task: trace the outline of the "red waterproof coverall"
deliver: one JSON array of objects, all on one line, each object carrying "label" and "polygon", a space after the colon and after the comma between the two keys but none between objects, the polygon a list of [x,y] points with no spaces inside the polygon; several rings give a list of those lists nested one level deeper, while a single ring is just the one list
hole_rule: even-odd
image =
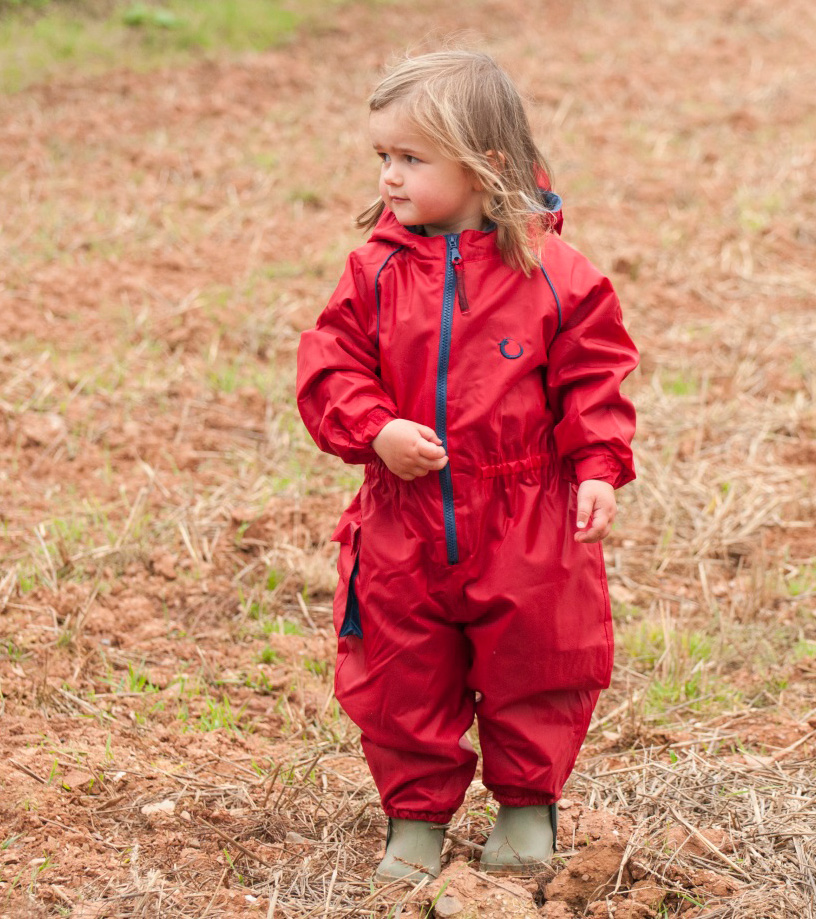
[{"label": "red waterproof coverall", "polygon": [[[476,768],[476,755],[465,734],[478,715],[484,782],[499,802],[515,806],[555,803],[573,766],[600,691],[610,680],[613,650],[610,610],[601,545],[575,543],[575,487],[585,479],[602,479],[618,487],[634,478],[630,442],[634,432],[634,408],[620,393],[620,382],[637,364],[637,352],[622,325],[620,307],[610,283],[585,258],[554,235],[546,240],[541,268],[529,277],[504,265],[492,232],[467,230],[457,236],[422,237],[403,227],[386,211],[368,243],[350,254],[344,275],[315,329],[303,334],[298,355],[298,405],[317,446],[349,463],[366,463],[364,484],[333,534],[340,546],[334,616],[339,639],[335,690],[342,707],[361,728],[364,749],[388,816],[446,822],[460,805]],[[430,426],[442,440],[450,461],[443,471],[405,482],[391,474],[370,443],[388,421],[398,416]]]}]

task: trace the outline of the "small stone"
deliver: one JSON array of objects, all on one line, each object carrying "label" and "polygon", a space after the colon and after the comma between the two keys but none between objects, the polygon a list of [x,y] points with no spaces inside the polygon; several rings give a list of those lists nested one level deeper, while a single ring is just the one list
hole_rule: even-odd
[{"label": "small stone", "polygon": [[642,879],[636,881],[631,888],[629,896],[633,902],[643,904],[654,911],[657,911],[663,903],[669,891],[659,886],[652,879],[646,880]]},{"label": "small stone", "polygon": [[150,561],[153,572],[167,580],[175,580],[177,576],[176,568],[177,558],[168,552],[157,550],[151,557]]},{"label": "small stone", "polygon": [[291,844],[312,844],[313,841],[294,831],[287,832],[284,842]]},{"label": "small stone", "polygon": [[457,915],[463,911],[464,907],[462,903],[454,896],[445,895],[439,898],[435,905],[434,909],[435,915],[441,919],[446,919]]},{"label": "small stone", "polygon": [[67,426],[62,417],[54,413],[42,413],[30,412],[22,415],[20,421],[20,430],[24,446],[48,446],[66,439],[67,435]]},{"label": "small stone", "polygon": [[577,914],[564,903],[560,901],[547,901],[537,915],[542,919],[576,919]]},{"label": "small stone", "polygon": [[69,769],[62,777],[60,784],[63,789],[67,791],[81,791],[86,792],[89,790],[92,780],[92,776],[85,771]]},{"label": "small stone", "polygon": [[171,816],[175,811],[175,802],[171,800],[166,800],[152,804],[147,804],[141,808],[141,813],[146,816],[161,815]]}]

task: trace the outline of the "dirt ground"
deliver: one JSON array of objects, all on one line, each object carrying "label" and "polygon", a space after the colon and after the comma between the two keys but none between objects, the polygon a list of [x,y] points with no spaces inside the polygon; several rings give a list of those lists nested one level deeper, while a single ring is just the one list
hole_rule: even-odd
[{"label": "dirt ground", "polygon": [[[0,99],[0,772],[0,918],[416,916],[432,902],[439,917],[803,917],[815,915],[816,567],[815,155],[816,15],[810,2],[495,0],[453,5],[400,2],[332,5],[322,28],[265,54],[208,60],[147,75],[74,76]],[[638,481],[625,489],[607,556],[618,638],[617,668],[560,807],[559,852],[550,871],[531,879],[486,880],[474,868],[494,811],[478,779],[450,830],[443,877],[429,889],[371,888],[369,878],[384,841],[384,823],[354,729],[333,700],[332,526],[359,483],[359,472],[318,454],[300,426],[291,395],[298,333],[314,321],[359,235],[350,220],[375,194],[376,161],[366,144],[365,97],[383,63],[406,46],[431,47],[453,32],[496,55],[521,85],[565,203],[565,236],[613,277],[643,361],[628,390],[639,407]]]}]

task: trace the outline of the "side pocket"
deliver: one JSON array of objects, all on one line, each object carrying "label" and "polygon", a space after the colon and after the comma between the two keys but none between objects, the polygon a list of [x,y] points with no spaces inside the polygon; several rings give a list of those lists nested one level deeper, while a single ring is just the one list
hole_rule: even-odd
[{"label": "side pocket", "polygon": [[355,636],[359,638],[363,637],[361,625],[359,606],[356,589],[356,583],[359,570],[359,548],[349,580],[346,600],[345,611],[338,637]]},{"label": "side pocket", "polygon": [[357,582],[359,567],[360,543],[361,530],[358,523],[353,522],[343,534],[345,540],[341,541],[337,565],[338,583],[333,602],[333,616],[335,633],[339,638],[362,637],[361,619],[357,591]]},{"label": "side pocket", "polygon": [[603,603],[603,625],[607,649],[607,663],[605,677],[603,684],[604,689],[610,685],[614,661],[614,634],[611,601],[609,594],[603,549],[601,543],[597,543],[597,548],[599,564],[599,572]]}]

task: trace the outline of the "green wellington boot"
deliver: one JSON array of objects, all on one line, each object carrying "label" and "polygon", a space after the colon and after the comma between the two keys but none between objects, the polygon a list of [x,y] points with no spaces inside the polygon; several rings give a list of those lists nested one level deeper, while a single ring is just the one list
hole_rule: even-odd
[{"label": "green wellington boot", "polygon": [[375,882],[386,883],[401,879],[417,884],[426,878],[430,880],[438,876],[441,871],[441,854],[446,826],[424,821],[389,818],[385,855],[375,872]]},{"label": "green wellington boot", "polygon": [[500,805],[496,821],[482,853],[479,867],[486,873],[504,875],[525,875],[534,873],[549,862],[553,854],[557,824],[557,805],[547,805],[515,807]]}]

